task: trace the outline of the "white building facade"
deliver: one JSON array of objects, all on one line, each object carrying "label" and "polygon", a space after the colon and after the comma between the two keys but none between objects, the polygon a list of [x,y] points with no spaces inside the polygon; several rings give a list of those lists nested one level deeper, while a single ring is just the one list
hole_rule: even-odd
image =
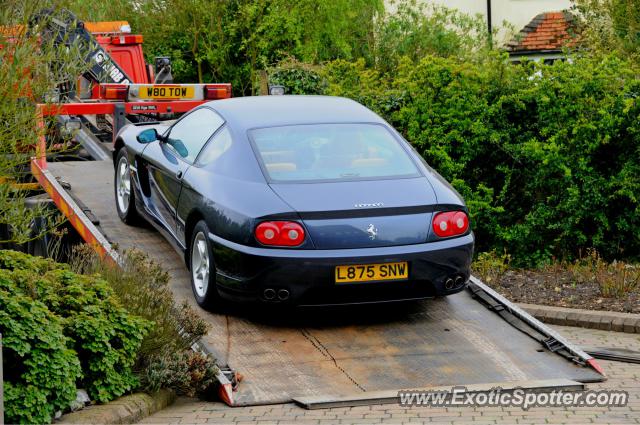
[{"label": "white building facade", "polygon": [[[537,15],[544,12],[561,11],[569,9],[572,5],[571,0],[418,0],[426,3],[430,3],[445,6],[453,9],[457,9],[465,13],[474,15],[479,14],[483,16],[488,28],[489,24],[494,28],[500,28],[505,20],[512,26],[516,33],[531,21]],[[498,42],[506,43],[513,36],[513,32],[501,31]],[[392,1],[386,0],[389,9],[392,10],[394,6]]]}]

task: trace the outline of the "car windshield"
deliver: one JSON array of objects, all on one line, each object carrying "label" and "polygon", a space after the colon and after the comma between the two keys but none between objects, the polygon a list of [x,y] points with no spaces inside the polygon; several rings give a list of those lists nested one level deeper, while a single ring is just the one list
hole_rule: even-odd
[{"label": "car windshield", "polygon": [[414,177],[420,174],[408,154],[391,132],[382,125],[372,124],[309,124],[255,129],[250,131],[250,136],[259,159],[270,180],[276,182],[300,182],[381,179]]}]

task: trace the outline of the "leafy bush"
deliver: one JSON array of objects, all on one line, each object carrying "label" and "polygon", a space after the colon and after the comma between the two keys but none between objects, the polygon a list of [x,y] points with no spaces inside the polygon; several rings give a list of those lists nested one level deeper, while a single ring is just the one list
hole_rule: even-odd
[{"label": "leafy bush", "polygon": [[375,69],[367,67],[365,61],[361,59],[353,62],[338,60],[326,64],[321,73],[326,82],[326,89],[324,94],[335,96],[344,96],[366,105],[373,110],[385,117],[389,118],[391,114],[402,106],[404,94],[403,90],[397,90],[389,85],[388,81]]},{"label": "leafy bush", "polygon": [[585,258],[581,259],[568,267],[576,283],[595,281],[599,286],[602,297],[623,298],[640,286],[640,266],[629,264],[622,261],[614,261],[610,263],[605,262],[596,251],[592,249]]},{"label": "leafy bush", "polygon": [[[92,399],[105,403],[137,387],[138,381],[132,370],[140,344],[152,325],[150,321],[131,315],[124,309],[107,283],[98,276],[85,276],[74,273],[66,265],[12,251],[0,251],[0,289],[4,295],[3,302],[15,316],[0,316],[0,331],[5,335],[14,335],[5,346],[7,353],[3,359],[6,371],[22,371],[18,376],[5,378],[9,388],[13,388],[13,398],[8,399],[8,411],[13,412],[13,420],[31,422],[30,417],[35,416],[46,419],[45,415],[61,408],[74,397],[76,384],[87,390]],[[24,355],[36,356],[39,351],[25,351],[31,339],[48,343],[53,354],[51,361],[35,361]],[[43,405],[47,392],[29,394],[31,387],[20,384],[25,381],[45,389],[52,388],[53,396]],[[33,335],[25,330],[39,326],[43,329]],[[20,310],[19,307],[29,303],[34,307]],[[62,380],[59,374],[69,375],[69,380]],[[69,366],[62,366],[65,360]],[[23,325],[25,331],[19,331]],[[78,365],[82,367],[81,374]]]},{"label": "leafy bush", "polygon": [[73,342],[63,334],[63,320],[52,313],[40,302],[18,292],[11,271],[0,270],[0,331],[2,335],[4,376],[5,420],[9,423],[49,423],[56,411],[64,409],[76,396],[76,381],[83,377],[76,351],[69,348]]},{"label": "leafy bush", "polygon": [[499,254],[494,251],[479,252],[472,266],[472,271],[477,277],[486,283],[490,284],[497,283],[508,270],[510,261],[511,260],[509,255],[505,253]]},{"label": "leafy bush", "polygon": [[108,20],[129,19],[135,32],[140,30],[145,38],[145,51],[149,59],[159,55],[172,57],[174,75],[179,82],[229,82],[233,84],[234,95],[245,95],[256,93],[257,73],[279,62],[288,55],[313,64],[340,58],[351,59],[359,57],[371,58],[374,18],[383,11],[383,0],[334,0],[330,1],[304,0],[235,0],[225,1],[193,0],[173,0],[135,3],[125,0],[118,0],[92,5],[83,0],[64,0],[56,2],[75,12],[83,20]]},{"label": "leafy bush", "polygon": [[636,62],[640,57],[640,10],[636,2],[632,0],[574,0],[572,9],[580,18],[579,32],[582,44],[592,52],[597,52],[598,54],[615,52],[623,57],[632,57]]},{"label": "leafy bush", "polygon": [[[177,305],[168,284],[170,276],[159,265],[145,254],[136,250],[127,251],[122,254],[120,267],[116,268],[113,264],[101,260],[89,246],[78,248],[72,259],[71,266],[76,272],[87,274],[98,274],[107,281],[115,293],[126,305],[130,312],[154,322],[154,328],[143,338],[137,357],[135,369],[141,377],[142,389],[154,391],[162,387],[174,389],[178,394],[194,395],[203,391],[211,382],[211,378],[217,371],[214,359],[194,354],[191,350],[194,343],[208,332],[208,324],[186,303]],[[163,364],[172,364],[171,373],[160,373],[158,369]],[[183,364],[177,365],[183,360]]]},{"label": "leafy bush", "polygon": [[455,8],[449,8],[431,3],[413,0],[404,0],[397,2],[390,2],[392,10],[377,20],[374,54],[376,68],[384,73],[394,73],[403,57],[415,62],[427,56],[458,57],[470,60],[480,57],[488,51],[492,41],[488,36],[485,18],[480,15],[472,16],[464,13]]},{"label": "leafy bush", "polygon": [[[0,247],[5,248],[15,247],[37,238],[55,229],[63,223],[57,211],[38,203],[29,205],[26,199],[34,193],[26,187],[14,184],[33,181],[29,169],[30,160],[35,153],[36,140],[43,135],[43,128],[38,127],[34,103],[46,103],[51,105],[56,101],[52,95],[57,85],[62,83],[70,75],[78,75],[87,64],[78,53],[76,44],[58,46],[44,41],[31,31],[18,32],[14,25],[25,25],[35,8],[41,8],[45,5],[39,1],[4,0],[0,9],[0,84],[0,168]],[[46,127],[53,127],[55,120],[50,117],[45,119]],[[53,66],[57,61],[64,62],[64,67]],[[48,140],[48,152],[53,146],[53,140]],[[41,224],[38,230],[33,224],[36,220]],[[49,19],[60,19],[55,14]],[[59,146],[58,150],[65,149]]]},{"label": "leafy bush", "polygon": [[141,373],[141,383],[144,390],[152,392],[164,388],[171,388],[179,395],[193,397],[207,392],[216,381],[217,367],[214,360],[202,353],[186,350],[167,352],[161,355],[157,355],[150,358],[146,367]]},{"label": "leafy bush", "polygon": [[290,59],[282,62],[268,72],[269,80],[269,84],[276,85],[280,85],[284,86],[287,94],[296,94],[315,95],[322,94],[325,89],[323,80],[317,71],[317,67],[298,62],[294,59]]},{"label": "leafy bush", "polygon": [[436,170],[452,183],[465,198],[470,208],[479,250],[508,251],[516,265],[531,265],[547,262],[553,257],[570,260],[592,246],[606,258],[637,258],[640,254],[640,128],[638,124],[640,87],[636,69],[632,63],[612,57],[602,59],[578,58],[550,65],[534,64],[512,65],[500,55],[493,55],[475,63],[452,58],[427,57],[417,62],[402,60],[394,76],[383,76],[359,63],[334,62],[325,66],[329,94],[351,97],[379,112],[401,132]]}]

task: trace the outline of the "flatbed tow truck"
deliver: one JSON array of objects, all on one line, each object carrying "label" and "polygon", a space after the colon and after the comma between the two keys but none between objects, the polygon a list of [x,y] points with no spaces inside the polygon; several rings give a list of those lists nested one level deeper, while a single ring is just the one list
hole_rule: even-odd
[{"label": "flatbed tow truck", "polygon": [[[300,309],[277,315],[268,312],[254,313],[232,306],[215,313],[202,310],[194,302],[184,261],[159,234],[149,227],[130,227],[121,222],[115,209],[113,185],[114,168],[111,155],[103,153],[89,127],[82,125],[76,138],[93,153],[91,161],[47,162],[46,141],[43,134],[31,164],[32,174],[84,240],[106,258],[119,262],[118,250],[137,248],[148,254],[171,274],[170,285],[177,299],[188,301],[211,326],[209,333],[201,340],[200,348],[212,354],[221,366],[219,393],[221,399],[231,406],[259,405],[292,402],[311,408],[398,402],[398,390],[467,387],[467,391],[487,391],[499,386],[503,392],[520,388],[542,391],[583,389],[585,383],[603,381],[604,373],[592,357],[472,276],[465,291],[449,297],[399,304],[324,307]],[[133,81],[130,85],[98,84],[91,88],[94,99],[37,108],[39,115],[81,116],[86,121],[97,115],[109,116],[114,134],[129,116],[144,113],[184,112],[211,98],[229,97],[229,85],[176,85],[179,95],[171,99],[154,96],[163,87]],[[186,101],[182,95],[182,88],[192,96]],[[139,96],[143,89],[149,96]]]},{"label": "flatbed tow truck", "polygon": [[[397,401],[397,390],[464,385],[475,391],[488,390],[499,385],[505,391],[519,387],[541,390],[583,388],[582,384],[604,380],[604,374],[592,357],[473,277],[466,290],[456,295],[406,304],[325,308],[320,315],[316,307],[294,311],[283,315],[255,314],[232,307],[217,313],[203,311],[194,302],[184,261],[161,236],[149,227],[129,227],[119,220],[113,198],[113,161],[109,158],[93,161],[47,162],[45,152],[41,149],[32,162],[32,173],[85,241],[103,255],[118,261],[117,250],[136,248],[145,252],[170,272],[172,289],[177,299],[189,302],[212,327],[202,342],[202,348],[212,354],[222,366],[223,373],[219,374],[221,398],[231,406],[270,404],[295,401],[309,408]],[[139,102],[123,103],[64,105],[58,110],[41,109],[41,113],[111,113],[117,110],[131,111]],[[159,110],[189,106],[178,102],[153,102]],[[235,372],[242,373],[243,379],[236,389]]]}]

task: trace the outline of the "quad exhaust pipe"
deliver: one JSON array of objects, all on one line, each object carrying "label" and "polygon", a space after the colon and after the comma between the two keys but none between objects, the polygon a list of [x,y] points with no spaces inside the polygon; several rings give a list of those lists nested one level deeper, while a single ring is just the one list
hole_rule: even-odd
[{"label": "quad exhaust pipe", "polygon": [[274,300],[276,296],[276,292],[274,289],[268,288],[263,291],[263,296],[266,300],[270,301]]},{"label": "quad exhaust pipe", "polygon": [[263,290],[263,298],[268,301],[284,301],[288,300],[290,296],[290,292],[286,289],[282,289],[276,290],[272,288],[268,288]]},{"label": "quad exhaust pipe", "polygon": [[289,291],[285,289],[279,289],[277,293],[278,298],[280,301],[284,301],[288,299],[289,297]]},{"label": "quad exhaust pipe", "polygon": [[453,289],[455,284],[454,279],[450,278],[447,278],[444,283],[445,289],[450,290],[452,290]]},{"label": "quad exhaust pipe", "polygon": [[456,276],[449,277],[445,280],[444,285],[445,289],[447,290],[451,290],[459,288],[463,286],[465,282],[465,279],[463,275],[454,275]]}]

